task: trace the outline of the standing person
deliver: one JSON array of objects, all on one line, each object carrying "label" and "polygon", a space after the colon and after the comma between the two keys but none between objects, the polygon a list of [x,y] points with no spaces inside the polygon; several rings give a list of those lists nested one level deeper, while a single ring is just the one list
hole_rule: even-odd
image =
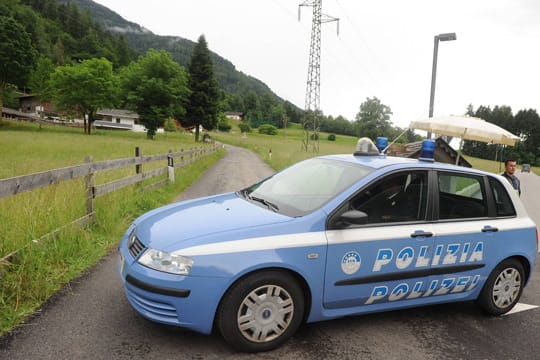
[{"label": "standing person", "polygon": [[520,182],[520,180],[514,175],[516,168],[516,161],[511,159],[507,159],[505,162],[505,170],[501,175],[505,177],[512,185],[515,190],[518,191],[519,195],[521,195]]}]

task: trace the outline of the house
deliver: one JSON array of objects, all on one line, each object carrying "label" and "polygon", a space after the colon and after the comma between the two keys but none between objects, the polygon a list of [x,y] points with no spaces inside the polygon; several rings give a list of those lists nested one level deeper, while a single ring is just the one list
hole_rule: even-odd
[{"label": "house", "polygon": [[1,117],[4,118],[32,121],[38,121],[40,120],[39,116],[19,111],[14,109],[3,107]]},{"label": "house", "polygon": [[144,126],[138,124],[139,115],[136,113],[129,110],[117,109],[101,109],[96,112],[97,116],[101,117],[101,120],[95,120],[93,125],[97,128],[112,129],[127,130],[140,131],[144,131]]},{"label": "house", "polygon": [[37,114],[40,115],[44,118],[51,117],[58,117],[58,114],[57,114],[53,104],[43,101],[35,95],[31,94],[22,94],[18,97],[19,103],[19,111],[25,113]]},{"label": "house", "polygon": [[244,114],[241,112],[225,112],[225,115],[227,119],[232,120],[236,120],[241,121],[243,118]]},{"label": "house", "polygon": [[[456,163],[457,153],[442,137],[438,137],[435,141],[435,153],[434,155],[435,161],[440,162],[454,164]],[[418,141],[406,144],[392,144],[388,150],[388,155],[395,156],[413,158],[419,158],[422,144],[422,141]],[[460,156],[458,165],[471,168],[473,166],[466,160]]]},{"label": "house", "polygon": [[38,113],[38,112],[41,107],[41,102],[39,98],[31,94],[24,94],[20,96],[19,95],[18,101],[19,99],[19,109],[21,112],[28,113]]}]

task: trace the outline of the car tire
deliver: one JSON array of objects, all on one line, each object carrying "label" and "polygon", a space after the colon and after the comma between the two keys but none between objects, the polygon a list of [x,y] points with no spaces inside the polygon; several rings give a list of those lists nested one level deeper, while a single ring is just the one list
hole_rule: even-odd
[{"label": "car tire", "polygon": [[508,259],[499,264],[490,274],[482,290],[478,299],[478,303],[484,311],[491,315],[501,315],[511,310],[520,299],[523,290],[525,277],[523,266],[517,259]]},{"label": "car tire", "polygon": [[244,352],[259,352],[272,350],[282,344],[295,333],[303,320],[304,312],[304,296],[300,286],[294,277],[284,271],[270,270],[253,274],[241,279],[230,288],[223,298],[217,312],[216,325],[225,341],[238,350]]}]

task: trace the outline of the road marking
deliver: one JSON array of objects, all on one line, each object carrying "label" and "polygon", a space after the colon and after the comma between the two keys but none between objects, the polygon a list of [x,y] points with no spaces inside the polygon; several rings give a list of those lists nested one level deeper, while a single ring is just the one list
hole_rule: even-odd
[{"label": "road marking", "polygon": [[529,310],[536,308],[538,308],[538,306],[534,305],[530,305],[521,303],[517,303],[512,310],[511,310],[505,314],[502,315],[508,315],[524,311]]}]

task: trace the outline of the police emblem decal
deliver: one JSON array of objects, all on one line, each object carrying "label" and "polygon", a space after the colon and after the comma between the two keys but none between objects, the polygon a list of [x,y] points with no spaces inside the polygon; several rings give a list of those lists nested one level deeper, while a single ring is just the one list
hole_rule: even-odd
[{"label": "police emblem decal", "polygon": [[353,251],[348,251],[343,257],[341,263],[341,268],[344,273],[348,275],[354,274],[355,273],[359,270],[361,263],[361,258],[359,254],[357,252]]}]

